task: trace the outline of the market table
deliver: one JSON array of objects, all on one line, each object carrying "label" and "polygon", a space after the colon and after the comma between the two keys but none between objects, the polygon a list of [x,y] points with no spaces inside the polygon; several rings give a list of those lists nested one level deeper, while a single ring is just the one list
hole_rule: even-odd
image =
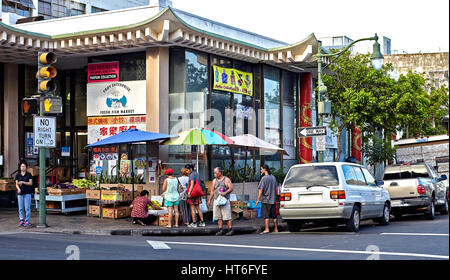
[{"label": "market table", "polygon": [[[59,196],[53,195],[47,195],[46,197],[46,201],[62,202],[61,203],[61,209],[52,208],[48,208],[45,210],[50,211],[55,211],[63,213],[75,212],[79,211],[83,211],[87,210],[87,206],[79,207],[66,208],[65,206],[65,202],[68,201],[80,200],[84,200],[86,199],[86,195],[87,194],[83,193],[82,194],[64,195]],[[34,194],[34,198],[36,202],[36,209],[39,209],[39,195]]]}]

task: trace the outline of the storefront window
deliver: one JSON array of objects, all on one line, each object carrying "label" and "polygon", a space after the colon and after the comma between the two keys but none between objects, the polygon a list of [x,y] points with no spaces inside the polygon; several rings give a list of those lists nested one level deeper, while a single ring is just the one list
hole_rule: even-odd
[{"label": "storefront window", "polygon": [[[280,99],[280,70],[265,65],[264,70],[264,101],[265,129],[265,140],[268,142],[277,146],[280,146]],[[265,156],[265,163],[274,168],[277,169],[281,168],[280,161],[280,155],[273,155]]]},{"label": "storefront window", "polygon": [[283,156],[283,168],[286,173],[292,165],[296,164],[295,137],[296,118],[295,115],[295,102],[297,89],[296,76],[293,72],[283,71],[282,75],[283,103],[283,147],[287,152],[290,156]]},{"label": "storefront window", "polygon": [[87,82],[86,73],[84,70],[76,70],[75,77],[75,90],[74,94],[75,102],[75,126],[87,126],[87,112],[86,114],[87,92],[86,86]]},{"label": "storefront window", "polygon": [[[198,128],[205,127],[205,114],[207,107],[208,77],[208,55],[175,48],[170,50],[169,85],[169,131],[171,135],[192,128]],[[195,161],[197,148],[194,146],[185,145],[181,146],[169,146],[169,164],[173,164],[172,168],[180,169],[181,165]],[[205,147],[200,146],[198,151],[199,153],[199,171],[202,176],[206,176],[206,163],[204,160]]]}]

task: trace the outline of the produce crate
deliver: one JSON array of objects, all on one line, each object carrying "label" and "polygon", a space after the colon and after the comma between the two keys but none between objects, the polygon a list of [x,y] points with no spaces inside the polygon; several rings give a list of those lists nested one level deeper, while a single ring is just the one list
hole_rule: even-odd
[{"label": "produce crate", "polygon": [[120,218],[126,218],[130,216],[131,214],[131,209],[130,207],[126,207],[122,206],[124,207],[116,207],[115,209],[112,207],[103,207],[102,212],[102,217],[105,218],[111,218],[115,219]]},{"label": "produce crate", "polygon": [[61,189],[47,188],[48,195],[62,196],[65,195],[81,194],[85,193],[85,189],[78,189],[80,188],[74,189]]},{"label": "produce crate", "polygon": [[61,209],[61,204],[60,202],[52,201],[46,201],[46,208],[49,209]]},{"label": "produce crate", "polygon": [[86,198],[89,199],[96,199],[100,200],[101,198],[101,192],[103,191],[99,190],[93,190],[87,189],[86,192]]},{"label": "produce crate", "polygon": [[247,209],[248,207],[248,202],[246,201],[240,202],[242,201],[230,201],[230,207],[232,208],[236,208]]},{"label": "produce crate", "polygon": [[99,216],[100,212],[100,206],[96,205],[89,205],[88,210],[89,215],[98,216]]},{"label": "produce crate", "polygon": [[14,182],[10,183],[1,183],[0,181],[0,191],[15,191],[16,189],[15,183]]},{"label": "produce crate", "polygon": [[249,219],[256,219],[257,217],[257,211],[252,209],[246,209],[248,210],[244,210],[243,215],[244,218]]}]

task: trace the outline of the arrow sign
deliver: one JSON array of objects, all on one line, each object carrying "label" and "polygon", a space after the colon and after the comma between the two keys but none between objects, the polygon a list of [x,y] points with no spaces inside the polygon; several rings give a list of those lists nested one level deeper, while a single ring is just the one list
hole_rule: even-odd
[{"label": "arrow sign", "polygon": [[303,138],[301,137],[305,137],[322,136],[327,135],[327,128],[324,126],[320,126],[322,127],[302,127],[298,128],[297,133],[298,137]]}]

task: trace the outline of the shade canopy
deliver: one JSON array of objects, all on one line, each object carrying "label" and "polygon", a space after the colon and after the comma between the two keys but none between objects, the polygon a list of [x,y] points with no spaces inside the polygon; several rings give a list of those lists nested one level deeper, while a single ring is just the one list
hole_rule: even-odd
[{"label": "shade canopy", "polygon": [[283,149],[277,146],[267,142],[253,135],[249,134],[245,134],[243,135],[231,137],[230,138],[234,143],[229,145],[230,147],[239,148],[246,148],[250,150],[258,150],[262,152],[266,151],[269,152],[274,152],[280,154],[288,155],[288,153]]},{"label": "shade canopy", "polygon": [[116,145],[123,144],[128,144],[142,142],[151,142],[165,140],[178,137],[178,135],[172,135],[156,133],[138,130],[139,129],[129,129],[107,138],[91,144],[85,147],[90,148],[95,147]]},{"label": "shade canopy", "polygon": [[224,145],[233,144],[233,141],[228,137],[218,132],[202,128],[194,128],[178,133],[179,138],[170,139],[162,143],[162,145]]}]

